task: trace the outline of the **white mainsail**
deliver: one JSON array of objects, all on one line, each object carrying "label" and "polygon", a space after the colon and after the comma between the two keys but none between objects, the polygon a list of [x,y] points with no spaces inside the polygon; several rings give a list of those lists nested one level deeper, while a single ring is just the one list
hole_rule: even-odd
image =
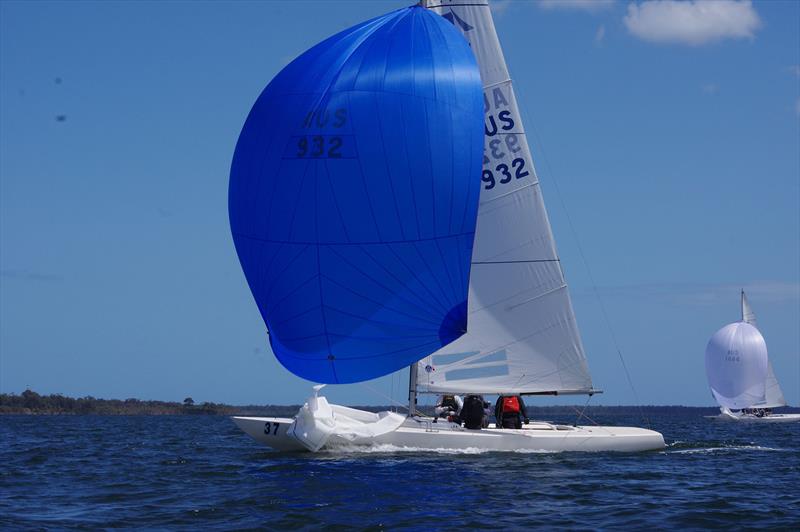
[{"label": "white mainsail", "polygon": [[499,393],[590,393],[594,391],[576,321],[511,82],[496,32],[487,0],[423,0],[422,4],[448,19],[468,40],[477,59],[484,89],[486,131],[482,187],[470,277],[468,312],[468,333],[418,363],[418,388],[420,392]]},{"label": "white mainsail", "polygon": [[[757,408],[775,408],[783,406],[787,404],[781,388],[775,375],[771,362],[768,360],[765,395],[765,402],[752,405]],[[750,306],[744,291],[742,289],[741,296],[742,321],[758,328],[755,314]]]}]

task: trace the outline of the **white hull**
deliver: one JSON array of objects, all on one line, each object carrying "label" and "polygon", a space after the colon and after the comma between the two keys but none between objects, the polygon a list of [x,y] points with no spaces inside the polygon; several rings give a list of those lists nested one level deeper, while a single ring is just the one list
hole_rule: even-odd
[{"label": "white hull", "polygon": [[[441,420],[435,423],[432,418],[408,417],[401,426],[391,432],[368,438],[345,438],[334,435],[325,444],[322,451],[342,447],[388,445],[400,448],[427,449],[473,449],[491,451],[518,451],[522,450],[554,452],[567,451],[594,452],[610,451],[627,452],[658,450],[665,448],[663,436],[657,432],[641,428],[600,426],[591,427],[559,425],[542,422],[533,422],[519,430],[490,428],[478,430],[472,430]],[[264,417],[232,417],[233,421],[246,433],[261,443],[279,451],[306,451],[307,449],[293,433],[296,426],[295,419]]]},{"label": "white hull", "polygon": [[766,423],[777,423],[800,422],[800,414],[773,414],[760,417],[750,414],[744,414],[732,413],[730,414],[722,414],[715,416],[706,416],[710,418],[721,421],[745,422]]}]

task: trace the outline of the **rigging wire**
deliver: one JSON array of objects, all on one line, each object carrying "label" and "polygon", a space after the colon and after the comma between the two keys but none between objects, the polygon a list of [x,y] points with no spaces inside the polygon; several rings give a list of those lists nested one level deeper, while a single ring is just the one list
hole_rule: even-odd
[{"label": "rigging wire", "polygon": [[383,398],[388,400],[397,407],[402,408],[408,411],[408,405],[405,405],[395,400],[394,398],[390,397],[364,382],[362,382],[357,384],[359,384],[368,390],[379,396],[383,397]]},{"label": "rigging wire", "polygon": [[641,405],[641,401],[634,385],[628,369],[604,304],[599,292],[573,222],[561,193],[555,173],[552,169],[546,154],[543,143],[538,133],[532,114],[527,108],[523,108],[525,124],[531,126],[545,166],[555,190],[560,204],[565,214],[570,231],[575,242],[595,296],[598,302],[606,326],[625,373],[627,381],[633,393],[641,416],[649,428],[651,428],[650,420],[645,414]]},{"label": "rigging wire", "polygon": [[589,403],[594,395],[589,395],[585,404],[583,408],[579,412],[573,405],[572,407],[578,414],[573,426],[577,426],[580,421],[581,417],[586,417],[589,421],[599,426],[599,424],[587,415],[585,415],[585,411],[587,410]]}]

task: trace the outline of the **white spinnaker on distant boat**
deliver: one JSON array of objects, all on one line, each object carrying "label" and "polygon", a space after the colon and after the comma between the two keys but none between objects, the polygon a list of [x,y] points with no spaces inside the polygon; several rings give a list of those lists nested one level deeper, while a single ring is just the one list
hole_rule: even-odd
[{"label": "white spinnaker on distant boat", "polygon": [[[768,360],[767,374],[765,388],[765,401],[753,406],[760,408],[775,408],[783,406],[787,404],[781,388],[776,377],[770,360]],[[750,306],[744,291],[741,291],[742,321],[758,328],[755,314]]]},{"label": "white spinnaker on distant boat", "polygon": [[716,332],[710,339],[706,349],[705,359],[707,378],[714,397],[721,406],[736,410],[752,407],[765,401],[765,381],[767,373],[767,351],[766,344],[758,329],[744,322],[735,322],[727,325]]},{"label": "white spinnaker on distant boat", "polygon": [[464,34],[476,56],[484,88],[486,131],[482,186],[470,278],[467,334],[419,362],[418,390],[424,392],[501,393],[591,393],[593,389],[584,351],[574,314],[508,71],[486,0],[424,0],[423,4],[449,20]]}]

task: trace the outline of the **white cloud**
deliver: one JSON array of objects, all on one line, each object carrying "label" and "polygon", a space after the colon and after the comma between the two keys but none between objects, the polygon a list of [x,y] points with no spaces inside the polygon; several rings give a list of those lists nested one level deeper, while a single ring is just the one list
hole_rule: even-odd
[{"label": "white cloud", "polygon": [[611,7],[615,4],[616,0],[539,0],[538,4],[540,8],[547,10],[578,10],[591,12],[595,12],[607,9]]},{"label": "white cloud", "polygon": [[761,27],[761,21],[750,0],[691,0],[687,1],[667,0],[646,0],[638,4],[634,3],[629,4],[627,14],[624,18],[625,25],[632,34],[642,39],[654,42],[698,45],[730,38],[753,38],[755,31]]},{"label": "white cloud", "polygon": [[595,42],[596,44],[600,44],[604,40],[606,31],[604,25],[600,25],[597,30],[596,33],[595,38]]}]

